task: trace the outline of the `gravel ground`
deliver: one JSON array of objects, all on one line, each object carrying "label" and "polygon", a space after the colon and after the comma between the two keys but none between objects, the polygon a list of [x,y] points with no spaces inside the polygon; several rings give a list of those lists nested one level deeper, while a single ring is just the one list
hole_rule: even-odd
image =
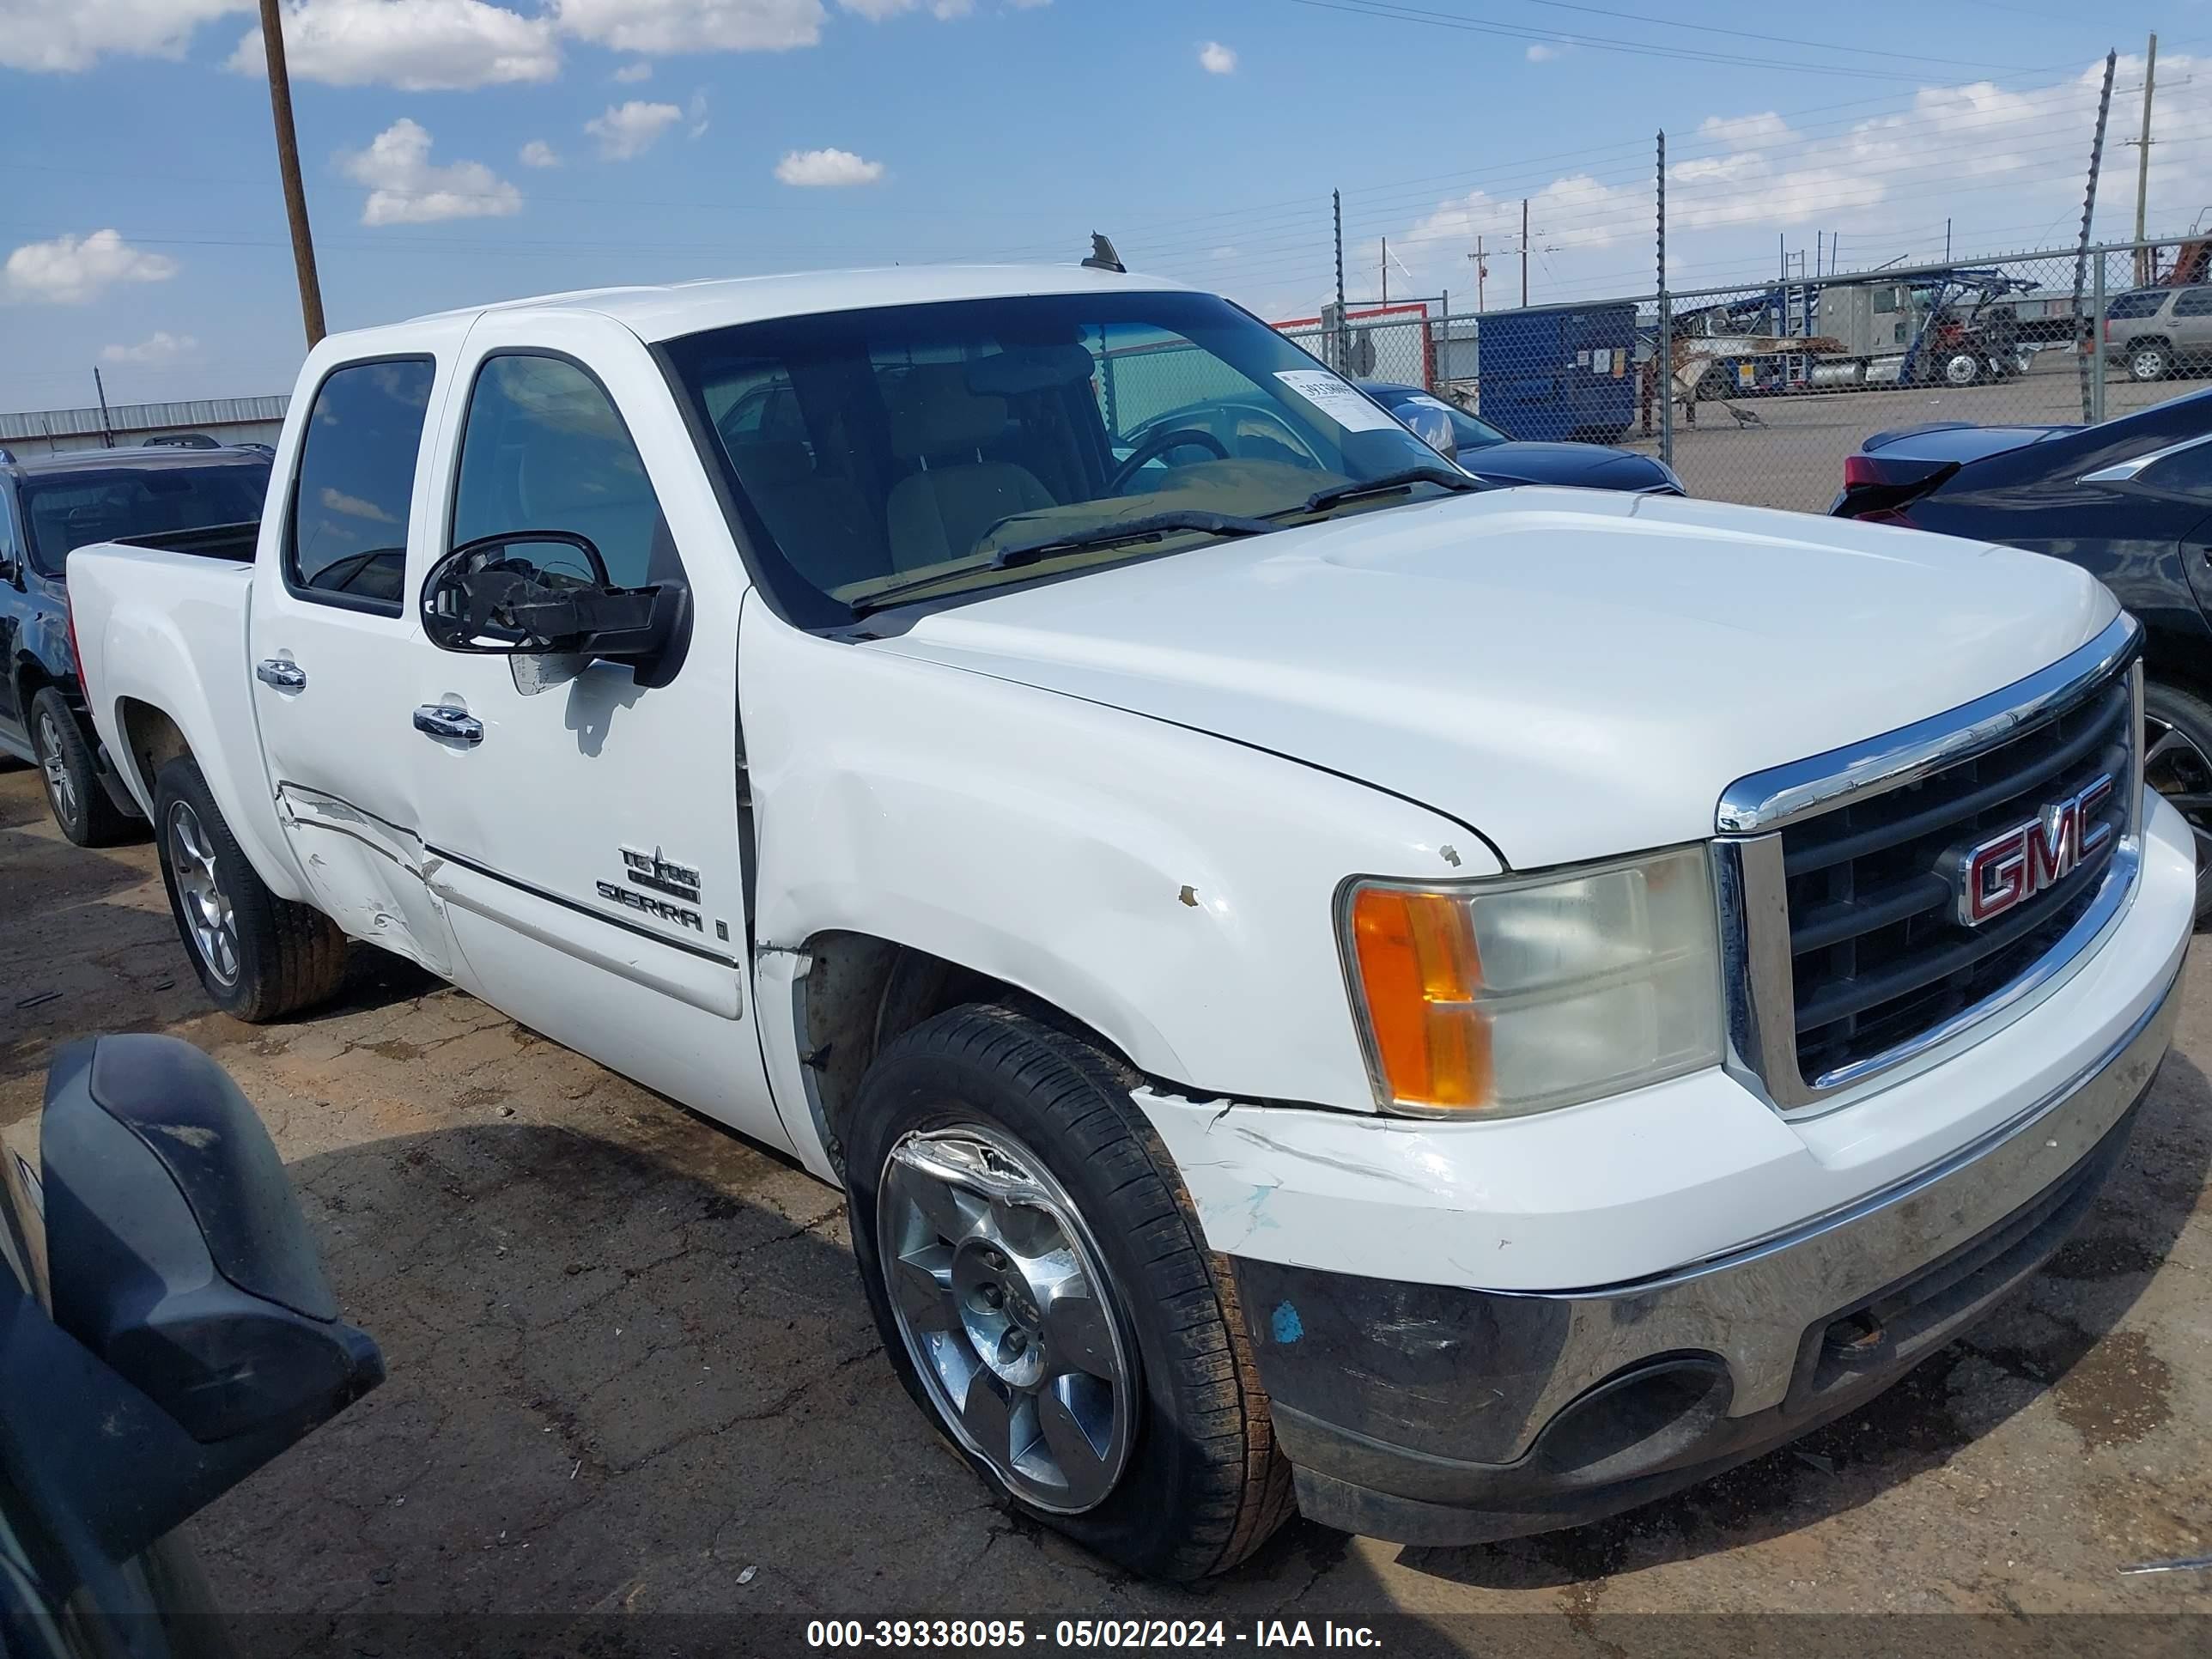
[{"label": "gravel ground", "polygon": [[391,1369],[386,1386],[205,1512],[195,1529],[219,1602],[266,1651],[803,1652],[805,1620],[827,1617],[1006,1616],[1222,1620],[1232,1650],[1275,1620],[1374,1626],[1392,1650],[1861,1652],[1905,1637],[1868,1612],[1978,1613],[1996,1618],[1915,1626],[1916,1639],[2005,1651],[2206,1651],[2197,1621],[2023,1620],[2031,1615],[2212,1613],[2212,1572],[2123,1577],[2127,1564],[2212,1552],[2212,997],[2198,965],[2170,1059],[2122,1170],[2082,1232],[2027,1291],[1863,1412],[1706,1486],[1610,1522],[1500,1547],[1411,1550],[1293,1523],[1243,1570],[1191,1591],[1142,1585],[1000,1510],[923,1425],[879,1352],[848,1254],[842,1200],[795,1168],[397,963],[366,951],[342,1000],[297,1023],[251,1029],[207,1011],[170,925],[149,846],[84,853],[59,841],[27,769],[0,775],[0,1124],[32,1111],[54,1044],[102,1030],[167,1030],[212,1051],[258,1105],[289,1167],[349,1316],[380,1340]]}]

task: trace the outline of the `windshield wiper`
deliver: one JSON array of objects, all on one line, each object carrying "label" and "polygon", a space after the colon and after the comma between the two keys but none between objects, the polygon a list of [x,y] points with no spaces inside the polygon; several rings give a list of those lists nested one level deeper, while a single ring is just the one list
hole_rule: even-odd
[{"label": "windshield wiper", "polygon": [[1232,538],[1272,533],[1282,527],[1266,520],[1199,509],[1174,509],[1080,531],[1055,532],[999,547],[989,560],[963,570],[942,572],[895,585],[850,602],[855,617],[900,603],[906,598],[971,574],[1016,568],[1067,552],[1097,550],[1127,543],[1155,540],[1176,532],[1195,532]]},{"label": "windshield wiper", "polygon": [[1425,482],[1459,493],[1478,490],[1482,485],[1465,473],[1440,463],[1412,466],[1370,478],[1323,489],[1312,494],[1296,512],[1315,512],[1365,495],[1406,489]]}]

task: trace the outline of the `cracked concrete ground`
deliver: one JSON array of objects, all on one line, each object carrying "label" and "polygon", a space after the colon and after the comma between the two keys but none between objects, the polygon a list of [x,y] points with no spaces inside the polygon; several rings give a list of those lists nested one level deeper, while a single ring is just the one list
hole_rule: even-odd
[{"label": "cracked concrete ground", "polygon": [[2177,1043],[2123,1168],[2080,1236],[2027,1292],[1866,1410],[1711,1483],[1608,1523],[1495,1547],[1411,1550],[1293,1523],[1245,1569],[1189,1592],[1142,1585],[998,1510],[924,1425],[881,1357],[849,1258],[841,1199],[795,1169],[392,960],[365,951],[341,1000],[299,1022],[257,1030],[209,1012],[171,927],[149,848],[71,849],[47,822],[32,772],[0,772],[0,1124],[33,1109],[53,1045],[103,1030],[167,1030],[214,1053],[261,1109],[299,1190],[348,1316],[379,1338],[391,1368],[386,1386],[204,1513],[194,1528],[221,1605],[239,1615],[297,1614],[298,1646],[396,1651],[344,1637],[379,1613],[422,1614],[434,1632],[477,1614],[693,1614],[731,1650],[781,1651],[797,1619],[919,1613],[1229,1619],[1416,1616],[1440,1644],[1475,1645],[1474,1612],[1540,1613],[1570,1647],[1614,1652],[1626,1613],[2212,1612],[2212,1573],[2121,1577],[2128,1563],[2212,1553],[2212,992],[2199,963]]}]

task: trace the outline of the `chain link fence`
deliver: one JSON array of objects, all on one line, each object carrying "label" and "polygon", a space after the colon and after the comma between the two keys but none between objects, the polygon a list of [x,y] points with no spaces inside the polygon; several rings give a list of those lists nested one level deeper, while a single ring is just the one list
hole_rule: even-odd
[{"label": "chain link fence", "polygon": [[1620,444],[1667,459],[1694,496],[1805,511],[1824,512],[1841,487],[1844,460],[1875,432],[1935,422],[2035,425],[2089,423],[2125,414],[2212,381],[2212,237],[2205,240],[2062,250],[1804,277],[1567,305],[1454,314],[1425,300],[1278,324],[1282,332],[1350,378],[1424,386],[1513,440]]}]

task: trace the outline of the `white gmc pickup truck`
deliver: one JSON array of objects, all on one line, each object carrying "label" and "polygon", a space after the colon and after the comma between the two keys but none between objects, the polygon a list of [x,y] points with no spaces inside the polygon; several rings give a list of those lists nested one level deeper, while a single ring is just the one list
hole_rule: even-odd
[{"label": "white gmc pickup truck", "polygon": [[334,990],[348,938],[404,954],[539,1030],[795,1158],[849,1194],[854,1251],[891,1360],[921,1410],[1006,1500],[1142,1573],[1189,1578],[1237,1562],[1291,1512],[1394,1540],[1464,1543],[1564,1527],[1643,1502],[1776,1445],[1869,1399],[2038,1268],[2094,1201],[2167,1045],[2196,890],[2189,830],[2142,781],[2136,625],[2094,579],[2043,557],[1912,532],[1656,497],[1475,485],[1358,392],[1224,300],[1110,269],[924,269],[579,292],[329,337],[303,368],[251,563],[134,543],[76,550],[68,576],[86,691],[106,748],[153,822],[180,932],[210,995],[243,1019],[277,1018]]}]

